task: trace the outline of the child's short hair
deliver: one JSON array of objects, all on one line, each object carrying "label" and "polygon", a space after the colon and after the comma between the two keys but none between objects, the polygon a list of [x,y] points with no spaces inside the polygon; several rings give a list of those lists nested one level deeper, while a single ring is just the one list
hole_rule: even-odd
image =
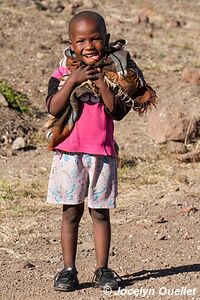
[{"label": "child's short hair", "polygon": [[103,17],[98,13],[94,11],[82,11],[74,15],[71,19],[69,23],[69,34],[70,36],[71,29],[73,24],[77,21],[85,19],[86,20],[95,20],[99,25],[100,23],[101,28],[105,31],[105,35],[107,32],[105,21]]}]

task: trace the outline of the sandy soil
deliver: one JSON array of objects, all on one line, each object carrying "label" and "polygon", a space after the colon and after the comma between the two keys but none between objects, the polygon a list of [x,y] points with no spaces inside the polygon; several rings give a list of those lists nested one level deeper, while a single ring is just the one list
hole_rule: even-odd
[{"label": "sandy soil", "polygon": [[[200,183],[199,162],[186,164],[178,161],[175,155],[169,152],[167,145],[156,145],[148,133],[148,116],[140,117],[131,111],[122,122],[116,122],[115,136],[120,148],[119,187],[118,208],[111,211],[112,229],[112,244],[110,254],[110,266],[122,277],[125,287],[120,290],[118,295],[113,292],[109,295],[91,287],[91,283],[95,266],[95,257],[91,222],[86,204],[79,231],[77,262],[78,274],[81,285],[79,290],[72,293],[53,292],[52,286],[55,273],[62,268],[62,258],[60,244],[61,207],[50,206],[45,203],[49,171],[51,166],[52,153],[47,151],[43,132],[41,128],[47,117],[44,107],[44,102],[49,76],[57,65],[67,41],[67,22],[75,8],[74,2],[60,1],[63,5],[63,10],[58,1],[7,1],[1,0],[0,5],[0,55],[1,67],[0,80],[6,80],[16,89],[27,94],[33,106],[37,108],[37,116],[33,121],[37,131],[31,141],[32,147],[13,153],[8,152],[0,157],[0,205],[1,209],[0,234],[1,251],[0,266],[1,275],[0,286],[0,299],[5,300],[38,299],[136,299],[200,299],[200,244],[199,217]],[[143,71],[146,78],[157,91],[159,98],[159,106],[186,112],[191,116],[200,118],[199,94],[200,90],[199,86],[186,83],[180,77],[185,66],[200,67],[199,55],[200,51],[200,1],[173,0],[165,1],[137,1],[123,0],[121,5],[116,1],[75,1],[80,9],[91,9],[99,11],[105,18],[113,40],[123,37],[128,40],[127,48]],[[2,120],[13,122],[14,115],[7,110],[2,113]],[[197,139],[186,145],[189,150],[200,147]],[[41,5],[35,3],[46,4],[41,11]]]}]

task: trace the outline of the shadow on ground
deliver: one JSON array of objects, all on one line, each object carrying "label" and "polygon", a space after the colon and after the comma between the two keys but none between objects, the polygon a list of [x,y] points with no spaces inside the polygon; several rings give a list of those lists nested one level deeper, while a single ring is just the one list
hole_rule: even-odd
[{"label": "shadow on ground", "polygon": [[174,267],[165,269],[151,270],[143,270],[139,272],[127,275],[125,275],[121,277],[123,281],[122,282],[123,287],[131,285],[135,282],[137,281],[146,280],[150,278],[166,277],[169,276],[186,273],[195,272],[200,272],[200,264],[191,264],[193,265],[189,265]]}]

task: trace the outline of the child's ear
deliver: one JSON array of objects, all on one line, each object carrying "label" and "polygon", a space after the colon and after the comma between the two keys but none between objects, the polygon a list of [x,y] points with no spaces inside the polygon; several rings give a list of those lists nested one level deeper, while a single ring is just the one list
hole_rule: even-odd
[{"label": "child's ear", "polygon": [[110,38],[110,34],[108,32],[106,35],[106,45],[108,45]]}]

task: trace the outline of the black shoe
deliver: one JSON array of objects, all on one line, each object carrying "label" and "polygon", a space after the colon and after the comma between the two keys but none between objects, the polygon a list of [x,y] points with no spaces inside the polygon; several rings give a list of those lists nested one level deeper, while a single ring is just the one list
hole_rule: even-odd
[{"label": "black shoe", "polygon": [[77,288],[79,284],[77,276],[78,271],[74,268],[72,268],[68,267],[70,268],[65,268],[61,271],[57,273],[54,279],[54,290],[59,291],[73,291]]},{"label": "black shoe", "polygon": [[92,282],[94,287],[98,287],[103,290],[104,289],[108,288],[113,290],[117,290],[119,287],[118,283],[114,277],[114,272],[117,276],[121,281],[121,279],[117,273],[112,270],[108,268],[99,268],[95,271],[94,275],[93,280]]}]

